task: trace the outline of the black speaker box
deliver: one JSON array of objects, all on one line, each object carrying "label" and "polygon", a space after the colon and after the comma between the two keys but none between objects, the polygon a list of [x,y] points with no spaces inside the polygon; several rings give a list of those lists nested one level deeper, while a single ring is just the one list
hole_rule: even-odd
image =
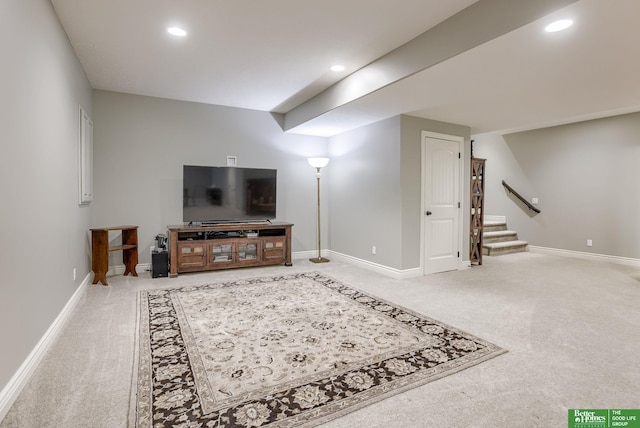
[{"label": "black speaker box", "polygon": [[153,251],[151,255],[152,257],[152,265],[151,270],[152,274],[152,278],[168,277],[169,265],[168,251]]}]

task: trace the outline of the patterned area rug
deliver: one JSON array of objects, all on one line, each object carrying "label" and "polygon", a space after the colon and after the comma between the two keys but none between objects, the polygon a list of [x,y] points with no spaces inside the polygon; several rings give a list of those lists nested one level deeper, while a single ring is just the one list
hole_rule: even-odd
[{"label": "patterned area rug", "polygon": [[448,375],[496,356],[505,351],[492,344],[441,323],[360,291],[317,272],[312,272],[179,288],[141,291],[139,295],[139,328],[136,384],[132,401],[132,423],[139,427],[275,427],[314,426],[402,391]]}]

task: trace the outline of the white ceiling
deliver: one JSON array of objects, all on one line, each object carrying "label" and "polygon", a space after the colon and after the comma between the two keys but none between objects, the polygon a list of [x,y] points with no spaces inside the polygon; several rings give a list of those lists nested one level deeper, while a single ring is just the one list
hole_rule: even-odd
[{"label": "white ceiling", "polygon": [[[51,0],[93,87],[99,89],[281,113],[286,113],[351,74],[476,2],[472,0],[325,0],[313,3],[296,0]],[[292,132],[327,136],[402,113],[471,126],[473,133],[514,131],[640,110],[640,26],[635,22],[640,16],[640,0],[581,0],[540,19],[440,63],[331,110],[296,127]],[[555,17],[571,17],[576,24],[562,33],[546,34],[542,28]],[[182,25],[190,34],[180,40],[166,33],[167,25]],[[348,67],[343,73],[330,72],[328,67],[338,62]]]}]

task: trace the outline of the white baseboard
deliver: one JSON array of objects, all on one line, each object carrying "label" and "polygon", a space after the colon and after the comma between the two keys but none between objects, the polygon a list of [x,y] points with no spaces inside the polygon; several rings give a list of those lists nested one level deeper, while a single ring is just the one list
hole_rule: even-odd
[{"label": "white baseboard", "polygon": [[[313,258],[317,257],[317,250],[311,250],[307,251],[304,251],[292,252],[292,260],[299,260]],[[321,252],[321,256],[323,257],[327,257],[328,259],[328,251],[326,250],[322,250]]]},{"label": "white baseboard", "polygon": [[46,354],[67,321],[91,280],[93,273],[89,273],[82,282],[53,322],[14,375],[0,393],[0,421],[2,421],[26,384]]},{"label": "white baseboard", "polygon": [[[337,252],[328,250],[321,250],[321,256],[333,259],[354,265],[389,276],[395,279],[405,279],[422,276],[423,272],[421,267],[406,269],[397,269]],[[302,259],[316,257],[318,251],[305,251],[292,253],[292,259]],[[471,268],[471,264],[469,260],[460,261],[459,270]]]},{"label": "white baseboard", "polygon": [[602,254],[582,252],[576,251],[529,245],[528,246],[530,252],[560,256],[594,261],[605,262],[636,267],[640,267],[640,259],[606,255]]},{"label": "white baseboard", "polygon": [[[121,275],[123,274],[125,270],[125,266],[123,265],[118,265],[114,266],[110,266],[107,275]],[[144,263],[140,264],[140,263],[136,265],[136,273],[144,272],[146,271],[150,271],[151,269],[151,263]]]},{"label": "white baseboard", "polygon": [[458,270],[462,270],[471,268],[472,266],[470,260],[462,260],[459,264]]},{"label": "white baseboard", "polygon": [[395,279],[406,279],[423,275],[421,267],[408,269],[399,269],[393,268],[354,257],[333,251],[330,251],[330,257],[344,262],[368,269],[394,278]]},{"label": "white baseboard", "polygon": [[[405,270],[400,270],[375,263],[333,251],[327,250],[322,250],[321,255],[326,258],[347,263],[361,267],[398,279],[413,277],[422,275],[422,272],[420,268]],[[317,253],[316,249],[311,251],[303,251],[292,253],[292,259],[297,260],[317,257]]]}]

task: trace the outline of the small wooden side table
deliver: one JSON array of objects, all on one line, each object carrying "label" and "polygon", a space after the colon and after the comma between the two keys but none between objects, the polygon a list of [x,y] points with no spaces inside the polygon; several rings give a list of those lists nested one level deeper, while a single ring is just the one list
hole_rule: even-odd
[{"label": "small wooden side table", "polygon": [[[106,276],[108,269],[108,253],[115,251],[123,251],[123,260],[125,267],[124,275],[130,274],[137,277],[136,267],[138,260],[138,245],[137,232],[138,226],[119,226],[115,227],[99,228],[91,229],[92,235],[92,268],[94,275],[93,285],[99,282],[106,286],[107,284]],[[121,231],[122,239],[121,245],[109,247],[109,231]]]}]

